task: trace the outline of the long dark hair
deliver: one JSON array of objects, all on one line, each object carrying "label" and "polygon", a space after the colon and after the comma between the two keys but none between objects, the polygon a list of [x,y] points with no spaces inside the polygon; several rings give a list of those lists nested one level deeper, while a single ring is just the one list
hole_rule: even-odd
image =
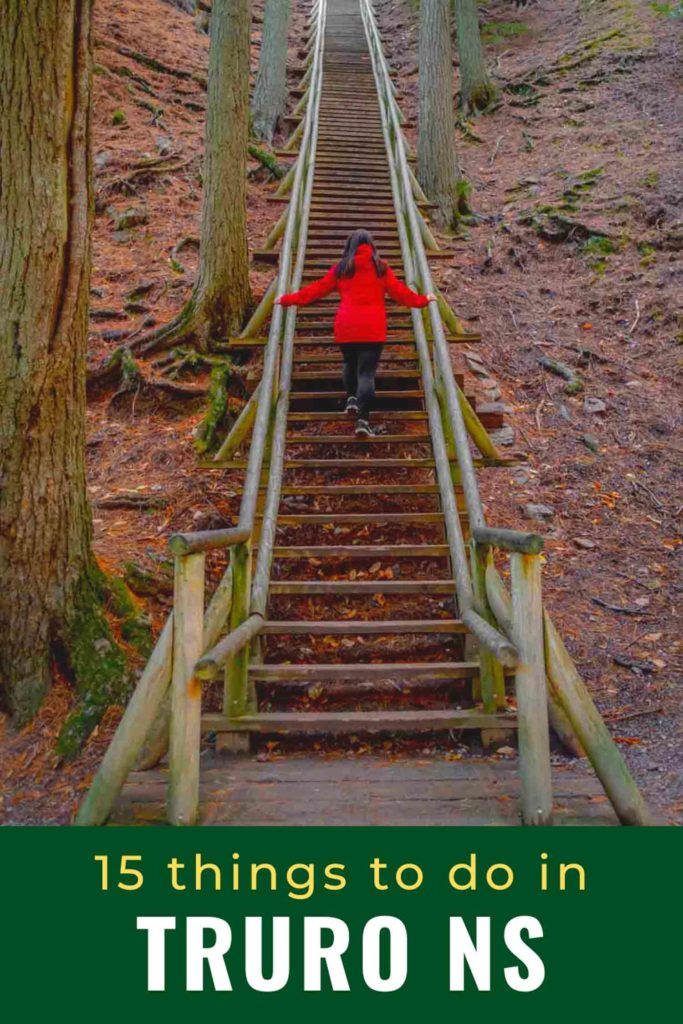
[{"label": "long dark hair", "polygon": [[355,256],[359,245],[369,245],[372,250],[372,260],[378,277],[384,277],[387,272],[387,264],[379,258],[376,244],[371,234],[362,228],[351,233],[346,241],[342,257],[336,268],[336,278],[352,278],[355,273]]}]

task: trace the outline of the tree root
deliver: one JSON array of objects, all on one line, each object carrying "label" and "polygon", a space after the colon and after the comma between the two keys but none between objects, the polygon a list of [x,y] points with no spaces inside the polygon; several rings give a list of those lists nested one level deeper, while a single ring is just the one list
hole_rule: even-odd
[{"label": "tree root", "polygon": [[540,356],[538,362],[543,368],[568,381],[564,389],[567,394],[575,394],[583,390],[583,383],[581,379],[575,371],[564,363],[546,356]]},{"label": "tree root", "polygon": [[165,351],[176,346],[182,342],[200,336],[200,350],[205,350],[206,346],[204,339],[206,326],[198,310],[196,295],[193,295],[174,320],[138,338],[132,343],[131,348],[140,355],[146,355],[153,352]]},{"label": "tree root", "polygon": [[209,393],[209,388],[199,385],[186,385],[160,378],[141,378],[120,388],[112,397],[109,404],[110,409],[120,411],[130,402],[132,414],[142,405],[143,409],[151,403],[154,407],[158,407],[160,399],[171,403],[179,401],[183,403],[188,401],[203,400]]},{"label": "tree root", "polygon": [[173,350],[167,355],[153,363],[153,369],[160,371],[162,375],[172,380],[177,379],[183,371],[187,370],[194,373],[207,366],[211,368],[218,366],[225,366],[225,357],[198,352],[194,349],[183,349],[179,348]]},{"label": "tree root", "polygon": [[155,175],[164,174],[173,174],[190,166],[198,158],[194,155],[189,159],[177,162],[177,157],[170,156],[136,165],[129,173],[119,176],[101,184],[97,190],[97,203],[101,203],[103,199],[118,192],[127,192],[131,193],[135,191],[134,183],[141,183]]},{"label": "tree root", "polygon": [[188,246],[200,247],[200,239],[195,236],[186,236],[178,242],[172,251],[172,258],[177,259],[178,255]]},{"label": "tree root", "polygon": [[127,67],[122,67],[109,69],[111,73],[123,78],[126,78],[133,82],[146,93],[161,103],[160,97],[155,92],[150,82],[142,76],[132,71]]},{"label": "tree root", "polygon": [[259,162],[262,167],[269,171],[271,176],[278,180],[284,178],[289,168],[279,163],[274,155],[266,150],[253,144],[249,144],[248,148],[248,152],[251,157]]},{"label": "tree root", "polygon": [[130,59],[143,66],[158,73],[172,76],[183,80],[192,79],[192,73],[165,64],[139,51],[133,50],[125,46],[117,46],[116,51],[121,55]]},{"label": "tree root", "polygon": [[170,500],[164,495],[133,491],[131,492],[109,495],[96,500],[93,504],[97,509],[138,509],[142,510],[149,509],[161,509],[167,507]]},{"label": "tree root", "polygon": [[130,349],[125,345],[116,350],[101,363],[99,367],[88,372],[86,386],[89,394],[99,387],[118,381],[127,384],[138,380],[140,373],[139,368],[132,356]]},{"label": "tree root", "polygon": [[157,597],[172,597],[174,593],[173,564],[170,560],[165,563],[167,570],[157,569],[152,573],[148,572],[136,563],[131,561],[123,563],[124,577],[125,581],[130,590],[137,595]]}]

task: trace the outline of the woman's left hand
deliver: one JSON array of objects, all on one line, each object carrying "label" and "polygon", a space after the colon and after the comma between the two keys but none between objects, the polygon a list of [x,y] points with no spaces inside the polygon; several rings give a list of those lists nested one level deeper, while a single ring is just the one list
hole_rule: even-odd
[{"label": "woman's left hand", "polygon": [[436,296],[432,293],[428,293],[426,297],[428,302],[436,302],[437,300]]}]

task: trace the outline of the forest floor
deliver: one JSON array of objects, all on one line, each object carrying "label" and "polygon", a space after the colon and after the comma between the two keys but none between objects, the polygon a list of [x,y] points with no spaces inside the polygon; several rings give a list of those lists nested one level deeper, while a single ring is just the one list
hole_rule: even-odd
[{"label": "forest floor", "polygon": [[[482,394],[509,407],[503,440],[530,457],[526,466],[482,474],[481,483],[491,524],[537,527],[547,538],[544,586],[546,603],[641,786],[669,821],[683,822],[683,644],[680,625],[683,488],[681,421],[683,314],[679,306],[683,273],[680,150],[680,21],[670,16],[677,6],[618,0],[539,0],[520,10],[507,0],[482,5],[486,54],[502,93],[500,106],[458,131],[461,159],[478,219],[464,237],[443,240],[455,254],[435,275],[460,315],[485,341],[463,357]],[[173,318],[190,295],[196,267],[208,40],[190,16],[161,0],[103,0],[96,7],[95,148],[97,209],[92,286],[91,360],[97,366],[124,338]],[[230,506],[226,480],[200,469],[192,439],[205,411],[207,370],[197,370],[189,396],[153,384],[100,388],[89,403],[89,456],[96,550],[106,569],[124,575],[159,628],[171,605],[171,581],[165,541],[174,530],[222,526]],[[68,824],[118,721],[121,709],[112,709],[74,762],[58,764],[53,743],[72,700],[68,685],[59,681],[33,724],[18,733],[0,721],[1,821],[19,824]],[[415,14],[409,0],[378,0],[389,59],[398,70],[402,107],[412,115],[417,99]],[[249,187],[249,242],[258,249],[279,211],[266,200],[277,184],[254,162]],[[542,355],[564,363],[582,383],[581,391],[567,395],[564,381],[539,365]],[[303,19],[297,10],[290,34],[293,64]],[[161,379],[154,357],[140,364],[144,378]],[[254,268],[254,293],[264,290],[270,273]],[[141,63],[140,53],[161,64]]]}]

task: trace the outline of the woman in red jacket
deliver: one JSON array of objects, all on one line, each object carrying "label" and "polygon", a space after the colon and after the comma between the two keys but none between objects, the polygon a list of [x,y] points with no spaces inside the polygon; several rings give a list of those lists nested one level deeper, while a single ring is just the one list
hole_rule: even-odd
[{"label": "woman in red jacket", "polygon": [[420,308],[435,300],[433,295],[419,295],[397,279],[391,268],[379,258],[374,240],[366,230],[352,232],[347,240],[341,260],[321,279],[276,300],[280,305],[308,305],[338,289],[341,301],[336,314],[334,328],[335,339],[340,346],[344,362],[343,377],[347,395],[346,412],[350,415],[357,414],[356,435],[361,436],[374,436],[369,424],[369,410],[375,394],[375,375],[387,333],[385,298],[386,294],[402,305]]}]

